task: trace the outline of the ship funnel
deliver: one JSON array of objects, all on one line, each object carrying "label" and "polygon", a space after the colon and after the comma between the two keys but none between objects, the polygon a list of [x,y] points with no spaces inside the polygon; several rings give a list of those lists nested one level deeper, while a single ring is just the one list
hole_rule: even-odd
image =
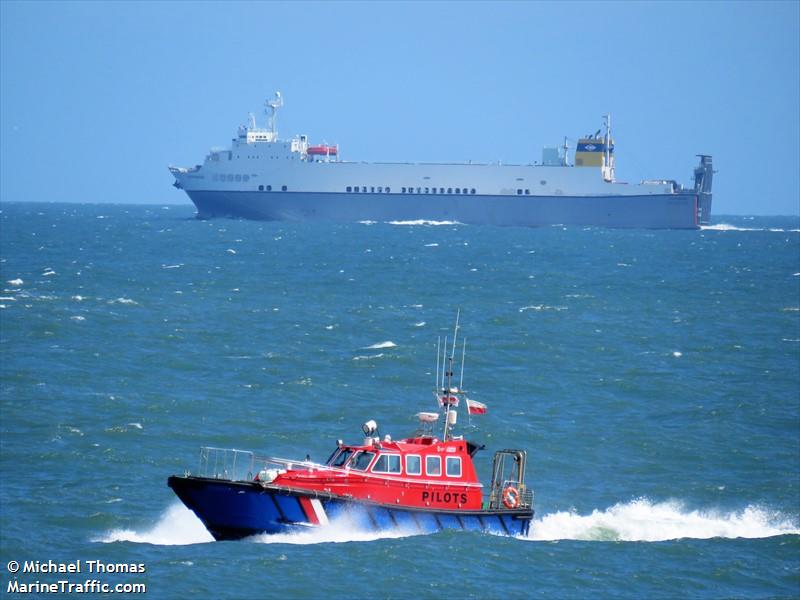
[{"label": "ship funnel", "polygon": [[712,198],[713,167],[711,155],[697,155],[700,159],[700,164],[694,169],[694,189],[697,194],[698,200],[698,220],[700,225],[708,225],[710,221]]}]

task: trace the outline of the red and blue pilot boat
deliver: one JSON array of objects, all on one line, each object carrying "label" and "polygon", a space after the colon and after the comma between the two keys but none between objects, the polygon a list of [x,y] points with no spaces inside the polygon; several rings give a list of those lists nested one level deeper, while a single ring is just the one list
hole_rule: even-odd
[{"label": "red and blue pilot boat", "polygon": [[[257,456],[249,451],[205,447],[201,449],[200,473],[169,477],[168,484],[186,506],[194,512],[216,540],[235,540],[253,535],[294,532],[322,526],[341,519],[362,531],[400,530],[413,533],[428,533],[448,529],[480,531],[506,535],[527,535],[533,515],[533,491],[525,483],[526,451],[513,449],[498,450],[494,455],[488,491],[479,480],[472,457],[484,447],[454,434],[459,403],[466,406],[468,413],[485,412],[485,405],[469,400],[461,388],[452,386],[453,356],[447,357],[447,341],[445,337],[441,382],[437,363],[436,392],[439,412],[418,412],[419,429],[408,438],[396,440],[387,435],[381,438],[375,421],[367,421],[362,427],[365,438],[358,444],[346,444],[340,440],[326,463]],[[441,428],[441,438],[435,434]]]}]

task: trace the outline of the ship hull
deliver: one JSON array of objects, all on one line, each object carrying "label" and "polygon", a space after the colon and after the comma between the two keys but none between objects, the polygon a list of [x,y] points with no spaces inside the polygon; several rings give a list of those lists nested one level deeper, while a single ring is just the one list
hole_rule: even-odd
[{"label": "ship hull", "polygon": [[388,505],[321,493],[261,484],[256,482],[222,480],[202,477],[172,477],[168,478],[168,484],[185,505],[196,514],[216,540],[235,540],[254,535],[297,532],[329,523],[343,521],[360,531],[386,531],[399,530],[411,533],[430,533],[446,529],[477,531],[503,535],[527,535],[533,515],[531,508],[485,510],[432,510]]},{"label": "ship hull", "polygon": [[520,196],[498,195],[455,195],[363,193],[218,191],[185,190],[197,208],[199,218],[229,217],[273,221],[298,221],[315,220],[349,222],[366,221],[455,221],[466,224],[485,224],[503,226],[548,226],[552,225],[593,226],[615,228],[698,229],[698,197],[696,193],[606,196]]}]

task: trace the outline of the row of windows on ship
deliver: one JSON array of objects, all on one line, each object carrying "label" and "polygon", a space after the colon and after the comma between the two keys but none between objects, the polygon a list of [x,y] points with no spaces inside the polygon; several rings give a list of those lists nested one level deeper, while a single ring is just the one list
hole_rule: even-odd
[{"label": "row of windows on ship", "polygon": [[[346,467],[352,469],[364,471],[369,468],[376,453],[368,451],[355,451],[349,448],[344,448],[337,451],[328,461],[328,465],[336,467]],[[381,453],[369,471],[377,473],[384,473],[401,474],[401,456],[397,454]],[[405,475],[422,475],[422,460],[420,455],[405,455]],[[441,476],[442,472],[441,457],[437,455],[430,455],[425,457],[425,475],[430,476]],[[445,466],[445,474],[449,477],[462,477],[461,457],[447,456]]]},{"label": "row of windows on ship", "polygon": [[[408,194],[476,194],[476,188],[446,188],[424,187],[401,187],[401,193]],[[391,193],[391,188],[382,186],[347,186],[345,190],[349,193]],[[258,185],[258,191],[273,191],[272,185]],[[519,188],[516,191],[517,195],[530,195],[530,190]],[[287,191],[287,185],[282,185],[281,191]],[[246,174],[244,177],[250,178]]]}]

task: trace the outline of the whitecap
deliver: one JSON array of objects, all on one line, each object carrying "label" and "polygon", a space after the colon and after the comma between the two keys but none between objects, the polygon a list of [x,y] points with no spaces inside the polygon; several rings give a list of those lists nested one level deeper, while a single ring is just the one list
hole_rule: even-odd
[{"label": "whitecap", "polygon": [[763,229],[755,228],[742,228],[734,225],[723,223],[711,225],[702,225],[700,230],[721,231],[763,231]]},{"label": "whitecap", "polygon": [[463,223],[456,221],[439,221],[431,220],[419,219],[417,220],[407,220],[389,221],[388,224],[395,225],[406,225],[417,226],[421,225],[430,226],[453,225],[463,225]]},{"label": "whitecap", "polygon": [[682,355],[683,354],[679,351],[673,351],[672,354],[673,357],[681,357]]},{"label": "whitecap", "polygon": [[425,244],[425,247],[437,247],[440,245],[437,243],[428,243],[430,244]]},{"label": "whitecap", "polygon": [[132,299],[127,298],[123,297],[120,297],[115,299],[108,302],[110,304],[114,304],[118,303],[120,304],[137,305],[138,303]]},{"label": "whitecap", "polygon": [[422,327],[426,325],[426,323],[425,321],[421,321],[414,324],[414,327]]},{"label": "whitecap", "polygon": [[70,319],[78,322],[85,321],[85,317],[78,315],[79,316],[74,316],[70,317]]},{"label": "whitecap", "polygon": [[370,346],[363,348],[366,349],[380,349],[396,347],[395,343],[391,341],[385,341],[383,342],[377,343]]},{"label": "whitecap", "polygon": [[359,221],[360,224],[369,225],[373,225],[377,223],[376,221],[368,220],[362,220],[364,221]]},{"label": "whitecap", "polygon": [[384,356],[383,352],[378,354],[374,355],[362,355],[356,356],[352,359],[356,361],[363,360],[369,360],[383,357]]},{"label": "whitecap", "polygon": [[16,301],[16,298],[12,297],[0,297],[0,301]]},{"label": "whitecap", "polygon": [[557,311],[557,312],[569,309],[565,306],[534,305],[528,305],[530,306],[525,306],[519,309],[520,314],[521,313],[528,310],[543,311]]},{"label": "whitecap", "polygon": [[19,286],[23,285],[24,281],[19,278],[11,280],[7,281],[7,283],[13,286]]},{"label": "whitecap", "polygon": [[236,251],[233,249],[229,248],[225,251],[231,254],[236,254]]},{"label": "whitecap", "polygon": [[79,301],[79,302],[84,300],[85,299],[83,296],[77,295],[73,295],[71,298],[72,300]]},{"label": "whitecap", "polygon": [[183,263],[179,263],[181,264],[167,265],[163,265],[162,263],[162,268],[165,269],[172,269],[181,268],[183,265]]},{"label": "whitecap", "polygon": [[140,430],[144,428],[143,427],[140,422],[133,422],[126,424],[129,426]]}]

